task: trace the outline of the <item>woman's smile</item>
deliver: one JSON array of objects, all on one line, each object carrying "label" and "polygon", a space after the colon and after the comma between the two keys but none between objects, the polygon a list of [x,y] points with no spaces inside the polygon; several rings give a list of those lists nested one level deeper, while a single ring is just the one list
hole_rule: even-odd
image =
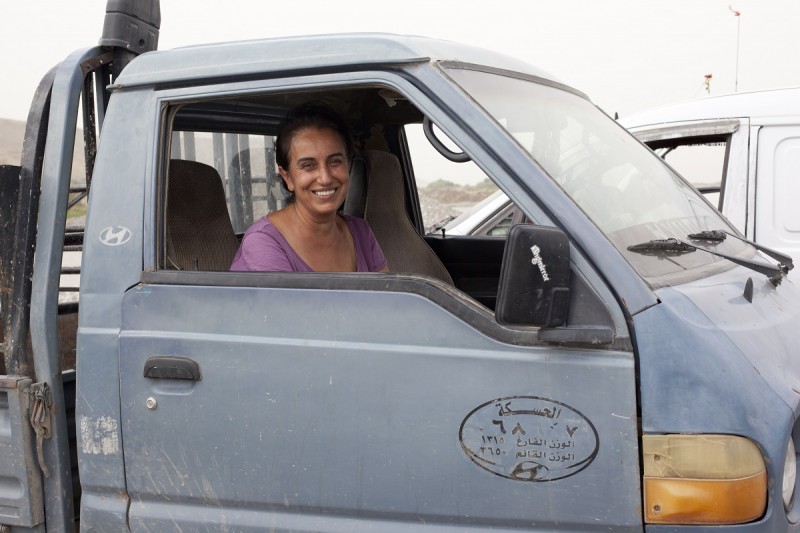
[{"label": "woman's smile", "polygon": [[346,198],[349,179],[349,164],[345,143],[336,131],[326,128],[305,128],[296,132],[293,137],[289,154],[288,169],[278,168],[290,191],[294,192],[296,208],[313,217],[328,216],[335,214]]},{"label": "woman's smile", "polygon": [[313,193],[320,197],[326,198],[332,196],[338,190],[336,189],[326,189],[324,190],[319,190],[313,191]]}]

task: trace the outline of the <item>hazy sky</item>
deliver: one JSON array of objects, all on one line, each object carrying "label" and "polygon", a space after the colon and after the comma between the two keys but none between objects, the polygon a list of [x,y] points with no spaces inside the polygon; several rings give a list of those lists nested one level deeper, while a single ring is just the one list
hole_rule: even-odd
[{"label": "hazy sky", "polygon": [[[197,43],[306,34],[354,31],[377,31],[422,35],[469,43],[516,56],[543,69],[584,92],[609,113],[624,116],[659,104],[704,97],[704,75],[712,74],[711,95],[735,92],[738,41],[738,92],[800,85],[800,66],[796,63],[800,46],[800,0],[514,0],[406,0],[395,2],[377,2],[373,0],[290,0],[281,2],[260,0],[161,0],[162,19],[159,48],[165,49]],[[0,107],[0,118],[25,119],[34,89],[45,72],[74,49],[95,45],[101,34],[106,0],[4,0],[0,28],[4,85]],[[737,19],[731,9],[741,12]]]}]

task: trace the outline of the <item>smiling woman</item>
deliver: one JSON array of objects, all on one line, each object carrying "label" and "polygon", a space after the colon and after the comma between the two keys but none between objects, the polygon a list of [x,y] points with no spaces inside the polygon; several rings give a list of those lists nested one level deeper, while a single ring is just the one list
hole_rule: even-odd
[{"label": "smiling woman", "polygon": [[313,104],[296,109],[289,114],[276,139],[276,160],[283,185],[292,195],[287,206],[260,219],[247,230],[231,267],[234,271],[277,271],[370,272],[387,271],[387,262],[370,228],[364,220],[339,213],[348,193],[350,163],[354,154],[353,143],[346,124],[329,109]]}]

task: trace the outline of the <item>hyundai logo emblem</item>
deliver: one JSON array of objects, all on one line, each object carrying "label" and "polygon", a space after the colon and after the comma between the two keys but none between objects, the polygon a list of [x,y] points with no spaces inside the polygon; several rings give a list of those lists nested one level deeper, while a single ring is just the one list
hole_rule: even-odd
[{"label": "hyundai logo emblem", "polygon": [[101,243],[107,246],[117,246],[122,245],[128,242],[132,235],[131,231],[127,228],[123,226],[109,226],[101,231],[99,238]]}]

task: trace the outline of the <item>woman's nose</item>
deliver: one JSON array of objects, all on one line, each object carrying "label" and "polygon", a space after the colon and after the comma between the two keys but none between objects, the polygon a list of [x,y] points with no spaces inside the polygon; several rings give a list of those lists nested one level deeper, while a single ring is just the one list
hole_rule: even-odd
[{"label": "woman's nose", "polygon": [[331,170],[327,165],[320,166],[320,171],[317,177],[317,181],[320,183],[325,184],[332,182],[333,178]]}]

